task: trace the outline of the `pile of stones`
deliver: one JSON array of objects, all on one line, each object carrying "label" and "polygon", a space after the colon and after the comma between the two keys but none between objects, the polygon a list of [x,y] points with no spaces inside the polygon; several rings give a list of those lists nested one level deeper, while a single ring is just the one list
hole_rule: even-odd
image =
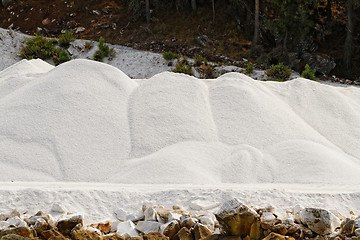
[{"label": "pile of stones", "polygon": [[[174,206],[170,209],[165,207],[145,206],[133,213],[129,213],[121,209],[114,211],[117,221],[107,221],[88,225],[84,225],[84,216],[65,212],[61,206],[56,203],[52,208],[53,215],[40,212],[30,217],[22,216],[17,210],[4,214],[0,214],[0,240],[26,240],[30,239],[63,240],[67,239],[78,240],[84,239],[107,240],[156,240],[213,240],[222,239],[267,240],[293,240],[312,239],[321,240],[329,239],[338,240],[342,239],[351,240],[360,240],[360,217],[345,218],[341,221],[337,216],[326,210],[318,208],[304,208],[297,206],[292,210],[287,212],[286,217],[280,219],[275,212],[274,207],[270,206],[263,208],[252,208],[243,204],[237,199],[233,199],[224,203],[215,214],[206,210],[191,212],[185,210],[178,206]],[[56,220],[54,213],[58,216]]]}]

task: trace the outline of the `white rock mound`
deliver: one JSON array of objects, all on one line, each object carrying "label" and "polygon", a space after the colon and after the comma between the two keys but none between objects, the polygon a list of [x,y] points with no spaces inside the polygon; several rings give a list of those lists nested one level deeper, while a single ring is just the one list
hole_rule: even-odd
[{"label": "white rock mound", "polygon": [[199,79],[185,75],[181,75],[172,73],[162,73],[153,77],[139,86],[134,92],[131,97],[129,105],[129,120],[131,129],[132,149],[132,157],[139,157],[147,155],[170,145],[187,141],[197,141],[210,142],[217,141],[217,130],[213,120],[209,100],[207,86]]},{"label": "white rock mound", "polygon": [[279,183],[360,184],[360,101],[360,89],[356,87],[335,87],[299,78],[285,83],[256,81],[242,74],[226,74],[215,80],[202,80],[184,75],[165,72],[147,80],[134,81],[119,70],[108,65],[86,60],[74,60],[54,68],[39,60],[21,62],[0,73],[0,181],[75,181],[129,183],[184,183],[195,184],[244,183]]},{"label": "white rock mound", "polygon": [[[110,172],[115,172],[112,165],[121,159],[127,158],[130,151],[130,137],[127,113],[128,97],[137,84],[120,71],[108,65],[86,60],[75,60],[61,65],[37,78],[0,100],[0,142],[1,164],[5,166],[11,164],[21,169],[29,169],[29,174],[37,176],[39,171],[45,176],[49,175],[58,180],[81,181],[104,181]],[[28,174],[20,174],[16,171],[12,171],[12,178],[19,180],[29,178]]]}]

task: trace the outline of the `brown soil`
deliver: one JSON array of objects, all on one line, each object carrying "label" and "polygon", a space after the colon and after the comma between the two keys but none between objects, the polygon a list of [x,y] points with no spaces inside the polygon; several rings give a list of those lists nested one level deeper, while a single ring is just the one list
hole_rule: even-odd
[{"label": "brown soil", "polygon": [[[59,35],[62,30],[84,27],[85,31],[77,34],[77,38],[98,40],[101,35],[109,43],[123,45],[156,52],[171,51],[185,55],[191,56],[198,54],[205,56],[208,60],[224,62],[232,62],[231,60],[241,60],[248,50],[250,45],[249,37],[236,31],[235,23],[224,17],[218,17],[215,23],[212,22],[212,9],[200,8],[196,16],[175,12],[163,12],[159,11],[155,13],[156,18],[149,26],[141,19],[135,22],[127,7],[123,6],[120,1],[112,0],[108,1],[100,0],[76,1],[66,0],[27,0],[25,1],[15,1],[5,8],[0,6],[0,27],[7,28],[12,24],[12,28],[28,34],[35,34],[40,26],[49,36],[55,37]],[[204,35],[208,36],[200,42],[197,38]],[[220,7],[217,16],[224,15]]]},{"label": "brown soil", "polygon": [[[7,28],[12,24],[12,28],[28,34],[35,34],[40,26],[48,36],[53,37],[59,36],[62,30],[73,30],[79,27],[85,27],[84,31],[77,34],[77,38],[98,40],[101,35],[109,43],[129,46],[134,48],[158,52],[171,51],[188,56],[201,55],[212,61],[229,63],[243,66],[242,59],[248,56],[251,43],[251,35],[248,31],[249,27],[237,26],[235,21],[228,18],[219,0],[216,9],[216,21],[212,22],[212,8],[208,7],[201,7],[195,16],[190,13],[165,11],[157,11],[153,13],[152,23],[148,25],[143,18],[135,21],[128,9],[120,0],[89,0],[85,1],[65,0],[14,0],[6,9],[0,5],[0,27]],[[342,30],[336,33],[332,33],[322,40],[318,52],[328,54],[341,63],[344,38]],[[360,58],[356,57],[354,63],[356,69],[360,70]],[[250,22],[245,15],[240,21],[244,23]],[[341,67],[334,71],[341,76]],[[360,39],[359,33],[356,40]]]}]

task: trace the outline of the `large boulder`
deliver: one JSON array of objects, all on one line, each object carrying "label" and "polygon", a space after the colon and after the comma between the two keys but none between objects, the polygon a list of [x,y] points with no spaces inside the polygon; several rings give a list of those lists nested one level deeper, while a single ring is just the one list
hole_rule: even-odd
[{"label": "large boulder", "polygon": [[314,232],[320,235],[326,235],[331,234],[334,229],[340,226],[340,220],[334,215],[328,211],[323,209],[317,208],[306,208],[300,212],[300,219],[302,223],[306,225]]},{"label": "large boulder", "polygon": [[260,239],[261,237],[260,217],[258,213],[244,205],[238,199],[234,199],[224,203],[220,210],[216,215],[219,222],[223,227],[227,234],[231,235],[240,236],[244,239],[247,235],[252,239]]},{"label": "large boulder", "polygon": [[316,69],[317,72],[324,75],[328,75],[336,66],[336,65],[335,61],[328,56],[326,55],[313,55],[310,53],[307,52],[302,55],[302,59],[303,59],[305,63],[309,64],[310,67],[314,69]]}]

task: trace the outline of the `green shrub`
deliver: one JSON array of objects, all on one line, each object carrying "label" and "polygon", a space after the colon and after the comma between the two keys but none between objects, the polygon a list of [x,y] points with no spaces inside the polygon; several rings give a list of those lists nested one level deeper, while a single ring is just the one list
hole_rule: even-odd
[{"label": "green shrub", "polygon": [[316,75],[315,77],[316,69],[311,69],[307,63],[305,66],[305,68],[301,74],[301,77],[306,78],[312,80],[317,80]]},{"label": "green shrub", "polygon": [[253,73],[254,69],[254,65],[250,62],[249,62],[246,67],[245,70],[246,73],[249,74]]},{"label": "green shrub", "polygon": [[290,77],[291,73],[291,72],[290,68],[282,63],[280,63],[276,65],[272,65],[269,69],[267,69],[265,73],[270,78],[267,80],[276,81],[285,81]]},{"label": "green shrub", "polygon": [[55,46],[53,42],[49,40],[45,37],[41,35],[35,35],[34,37],[27,39],[25,43],[27,45],[22,48],[21,55],[21,57],[27,59],[33,59],[38,58],[43,59],[47,59],[52,57],[52,54],[55,48]]},{"label": "green shrub", "polygon": [[206,63],[203,63],[200,67],[200,71],[202,78],[209,79],[215,78],[216,76],[215,72],[214,71],[214,66],[211,65]]},{"label": "green shrub", "polygon": [[65,31],[65,33],[64,33],[59,36],[58,43],[61,46],[68,46],[70,43],[71,42],[75,40],[76,38],[71,31]]},{"label": "green shrub", "polygon": [[85,47],[86,49],[90,49],[89,50],[93,48],[94,44],[93,45],[93,41],[89,42],[85,42],[84,48]]},{"label": "green shrub", "polygon": [[168,52],[164,52],[163,54],[163,58],[166,60],[171,60],[176,58],[176,54],[172,53],[174,52],[169,51]]},{"label": "green shrub", "polygon": [[71,59],[66,50],[55,49],[55,51],[53,53],[53,60],[55,64],[55,65],[59,65],[60,64],[68,61],[71,60]]},{"label": "green shrub", "polygon": [[178,73],[182,73],[190,75],[192,75],[192,71],[191,66],[183,62],[177,62],[177,63],[174,70],[173,71],[173,72]]},{"label": "green shrub", "polygon": [[195,55],[194,58],[195,62],[195,66],[201,66],[203,64],[207,64],[207,62],[208,62],[206,58],[200,55]]},{"label": "green shrub", "polygon": [[94,60],[96,61],[103,62],[103,58],[106,57],[114,58],[113,57],[115,56],[115,52],[113,48],[110,48],[106,43],[105,45],[105,41],[103,37],[100,37],[98,47],[99,48],[95,53],[93,57]]}]

